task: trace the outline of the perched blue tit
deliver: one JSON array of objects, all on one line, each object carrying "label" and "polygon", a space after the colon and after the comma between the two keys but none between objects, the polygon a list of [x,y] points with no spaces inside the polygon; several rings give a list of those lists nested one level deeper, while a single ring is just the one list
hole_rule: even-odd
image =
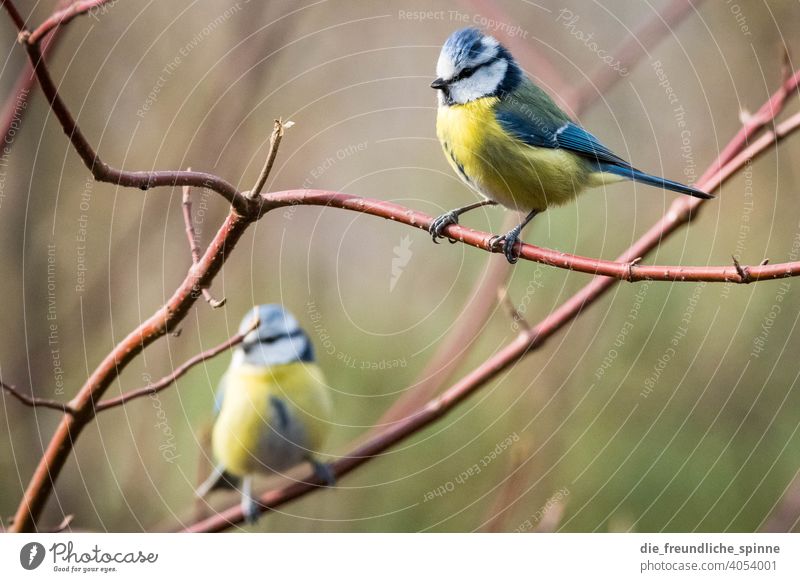
[{"label": "perched blue tit", "polygon": [[241,488],[243,514],[248,521],[253,522],[260,512],[252,493],[252,479],[255,474],[280,472],[306,461],[311,463],[318,477],[327,485],[333,485],[334,476],[329,466],[315,459],[315,455],[325,440],[330,425],[332,406],[329,392],[322,373],[316,363],[312,343],[295,318],[278,304],[256,306],[241,320],[240,333],[246,332],[258,317],[258,326],[248,333],[234,353],[230,366],[222,378],[215,402],[216,415],[212,435],[212,448],[217,464],[211,475],[196,491],[201,498],[216,488]]},{"label": "perched blue tit", "polygon": [[458,217],[465,212],[486,205],[499,203],[508,208],[528,213],[523,222],[499,239],[508,262],[515,263],[519,255],[514,246],[526,224],[549,207],[567,203],[587,188],[602,186],[627,179],[707,200],[713,196],[691,187],[639,171],[607,148],[593,135],[573,122],[548,95],[524,74],[509,51],[495,39],[474,28],[466,28],[454,32],[445,42],[437,63],[437,78],[430,84],[438,93],[437,134],[449,162],[461,178],[481,196],[482,200],[440,215],[431,225],[430,232],[435,243],[445,227],[458,222]]}]

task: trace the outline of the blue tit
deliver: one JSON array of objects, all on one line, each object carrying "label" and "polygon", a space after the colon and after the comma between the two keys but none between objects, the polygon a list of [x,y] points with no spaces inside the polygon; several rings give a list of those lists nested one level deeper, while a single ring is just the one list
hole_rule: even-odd
[{"label": "blue tit", "polygon": [[212,450],[217,464],[211,475],[196,491],[201,498],[216,488],[241,488],[243,514],[250,523],[258,517],[259,509],[252,492],[252,481],[255,474],[280,472],[306,461],[311,463],[318,478],[326,485],[333,485],[334,477],[331,468],[314,457],[326,438],[331,421],[332,405],[329,392],[322,373],[316,363],[312,343],[295,318],[279,304],[255,306],[242,320],[240,334],[253,326],[254,318],[258,316],[258,326],[246,336],[234,353],[230,366],[222,378],[215,402],[216,415],[212,435]]},{"label": "blue tit", "polygon": [[449,162],[463,181],[482,197],[479,201],[443,214],[431,224],[430,233],[435,243],[445,227],[458,222],[458,217],[465,212],[482,206],[500,203],[507,208],[528,213],[523,222],[499,239],[508,262],[515,263],[518,256],[514,246],[526,224],[549,207],[566,203],[588,188],[602,186],[624,180],[630,180],[704,199],[714,197],[697,189],[637,170],[602,144],[596,137],[578,125],[541,89],[524,74],[509,51],[495,39],[474,28],[455,31],[445,42],[437,63],[437,78],[430,84],[438,93],[437,135]]}]

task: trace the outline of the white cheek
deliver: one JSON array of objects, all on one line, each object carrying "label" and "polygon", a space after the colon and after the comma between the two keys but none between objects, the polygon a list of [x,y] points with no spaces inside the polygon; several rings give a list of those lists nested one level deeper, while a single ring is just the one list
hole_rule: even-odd
[{"label": "white cheek", "polygon": [[499,60],[491,65],[482,68],[475,72],[472,76],[452,84],[450,88],[450,96],[453,101],[462,104],[492,94],[502,82],[509,64],[504,60]]},{"label": "white cheek", "polygon": [[230,365],[230,369],[237,368],[241,366],[245,363],[246,356],[244,350],[240,349],[236,349],[233,354]]}]

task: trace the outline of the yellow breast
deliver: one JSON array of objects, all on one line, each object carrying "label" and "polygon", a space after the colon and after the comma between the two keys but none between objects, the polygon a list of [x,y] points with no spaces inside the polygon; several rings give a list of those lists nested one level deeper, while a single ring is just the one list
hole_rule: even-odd
[{"label": "yellow breast", "polygon": [[527,212],[535,209],[543,212],[548,206],[563,204],[571,199],[592,183],[590,173],[580,158],[567,150],[533,147],[518,140],[506,133],[495,118],[495,108],[498,102],[498,97],[485,97],[463,105],[439,106],[437,118],[437,134],[451,166],[471,186],[485,196],[510,208]]},{"label": "yellow breast", "polygon": [[238,476],[270,470],[283,470],[306,460],[322,446],[330,426],[331,408],[330,397],[321,372],[315,364],[297,362],[268,368],[243,365],[228,371],[224,378],[224,398],[212,432],[212,445],[215,458],[232,474]]}]

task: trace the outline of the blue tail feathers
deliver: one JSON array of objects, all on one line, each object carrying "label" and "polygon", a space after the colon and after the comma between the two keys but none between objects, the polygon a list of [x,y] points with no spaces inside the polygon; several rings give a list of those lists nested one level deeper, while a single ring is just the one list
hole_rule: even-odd
[{"label": "blue tail feathers", "polygon": [[621,176],[631,180],[702,199],[712,199],[714,196],[705,192],[677,182],[645,173],[629,166],[625,166],[617,164],[602,163],[599,165],[601,171]]}]

